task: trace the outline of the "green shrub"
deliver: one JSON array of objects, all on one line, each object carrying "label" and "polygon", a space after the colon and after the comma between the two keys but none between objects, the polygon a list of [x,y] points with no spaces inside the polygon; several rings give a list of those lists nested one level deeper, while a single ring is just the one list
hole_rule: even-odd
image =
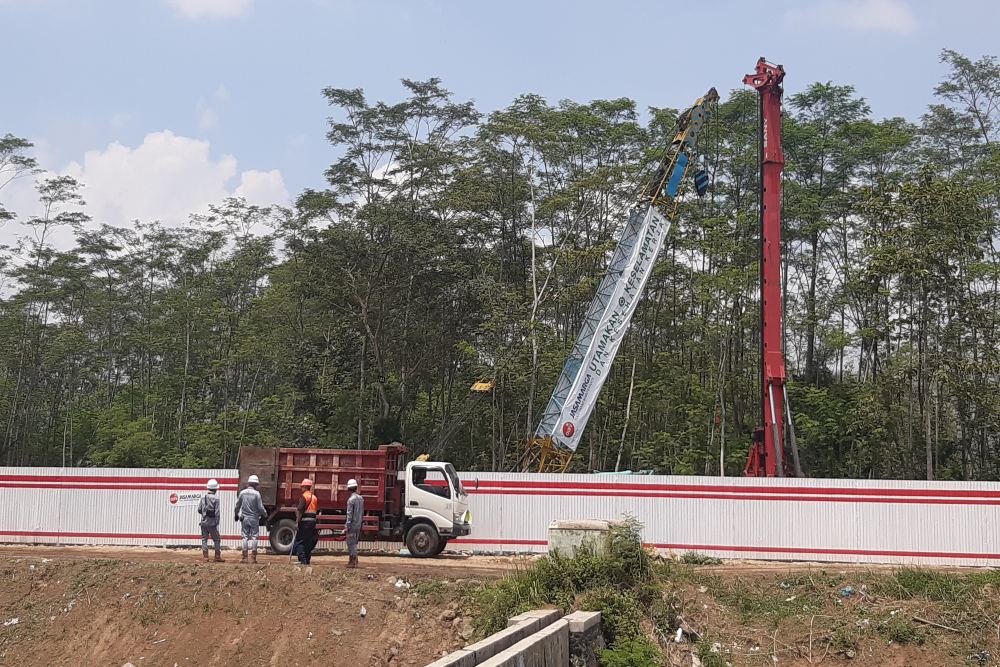
[{"label": "green shrub", "polygon": [[899,644],[912,644],[910,643],[922,644],[924,639],[924,635],[916,625],[907,618],[897,615],[891,616],[881,623],[876,626],[878,633],[890,641]]},{"label": "green shrub", "polygon": [[622,640],[633,639],[641,634],[640,624],[644,615],[635,596],[629,591],[624,591],[610,587],[603,587],[585,592],[578,601],[580,609],[587,611],[597,611],[602,613],[602,631],[607,642],[613,645]]},{"label": "green shrub", "polygon": [[683,563],[693,565],[720,565],[723,561],[718,558],[712,557],[696,552],[686,552],[681,555],[680,560]]},{"label": "green shrub", "polygon": [[613,648],[600,651],[599,662],[602,667],[652,667],[661,664],[659,651],[646,637],[637,636],[619,641]]},{"label": "green shrub", "polygon": [[[517,573],[479,590],[475,597],[481,612],[476,619],[476,629],[481,634],[490,634],[505,627],[509,617],[530,609],[553,605],[567,612],[587,600],[588,609],[604,611],[603,625],[609,640],[620,634],[634,636],[638,631],[638,622],[660,597],[652,576],[652,559],[642,546],[640,523],[630,518],[613,526],[609,533],[604,554],[598,556],[593,549],[581,549],[572,557],[553,554],[539,560],[532,568]],[[623,630],[630,623],[636,627],[629,634]],[[628,620],[619,620],[619,615]]]},{"label": "green shrub", "polygon": [[902,568],[876,586],[876,592],[899,600],[916,599],[945,602],[959,602],[988,585],[995,587],[1000,586],[1000,571],[987,571],[968,574],[960,574],[916,568]]}]

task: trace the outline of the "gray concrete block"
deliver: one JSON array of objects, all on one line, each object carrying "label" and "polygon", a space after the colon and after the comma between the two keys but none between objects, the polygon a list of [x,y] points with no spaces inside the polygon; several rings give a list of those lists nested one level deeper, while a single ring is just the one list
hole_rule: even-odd
[{"label": "gray concrete block", "polygon": [[570,629],[570,641],[571,664],[575,667],[597,667],[599,652],[606,647],[601,628],[601,616],[599,612],[576,612],[565,617]]},{"label": "gray concrete block", "polygon": [[548,531],[548,550],[550,554],[559,554],[570,558],[582,550],[589,550],[599,555],[605,553],[607,541],[611,523],[603,520],[557,520],[549,524]]},{"label": "gray concrete block", "polygon": [[569,665],[569,626],[567,621],[560,619],[492,657],[484,662],[479,662],[479,667],[560,667]]},{"label": "gray concrete block", "polygon": [[528,622],[533,623],[535,631],[549,625],[562,617],[561,611],[557,609],[539,609],[529,611],[510,618],[508,622],[508,627]]},{"label": "gray concrete block", "polygon": [[488,659],[538,631],[545,616],[529,616],[517,623],[508,627],[473,644],[466,646],[465,650],[475,655],[476,665]]},{"label": "gray concrete block", "polygon": [[474,654],[464,649],[460,649],[426,666],[429,667],[477,667],[477,662]]},{"label": "gray concrete block", "polygon": [[569,630],[571,634],[582,633],[596,626],[599,626],[601,622],[601,612],[594,612],[578,611],[564,617],[569,625]]}]

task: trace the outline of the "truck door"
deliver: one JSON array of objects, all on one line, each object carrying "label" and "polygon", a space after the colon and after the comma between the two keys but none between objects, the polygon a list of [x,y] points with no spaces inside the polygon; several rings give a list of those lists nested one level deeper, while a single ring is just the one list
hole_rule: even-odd
[{"label": "truck door", "polygon": [[453,523],[453,505],[452,490],[446,473],[440,466],[414,464],[409,467],[409,476],[406,498],[406,511],[411,516],[423,516],[430,519],[440,527],[451,527]]}]

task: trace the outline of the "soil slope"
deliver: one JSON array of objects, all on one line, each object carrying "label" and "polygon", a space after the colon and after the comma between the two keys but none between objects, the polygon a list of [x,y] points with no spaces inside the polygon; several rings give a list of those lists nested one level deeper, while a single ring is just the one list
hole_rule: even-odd
[{"label": "soil slope", "polygon": [[200,564],[200,553],[191,551],[88,549],[0,548],[0,665],[85,665],[186,666],[424,665],[471,637],[471,620],[462,617],[455,600],[483,577],[503,573],[503,561],[494,558],[470,569],[445,561],[368,559],[361,570],[344,570],[342,558],[317,557],[310,572],[278,556],[263,557],[257,566],[237,564],[231,552],[224,564]]}]

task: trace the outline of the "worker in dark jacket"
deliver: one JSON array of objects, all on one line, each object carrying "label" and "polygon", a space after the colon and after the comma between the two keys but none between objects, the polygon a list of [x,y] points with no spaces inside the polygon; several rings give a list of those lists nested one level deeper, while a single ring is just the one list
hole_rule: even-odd
[{"label": "worker in dark jacket", "polygon": [[210,536],[214,544],[215,562],[224,562],[221,556],[221,540],[219,531],[220,513],[220,500],[217,494],[219,483],[214,478],[207,481],[207,491],[200,499],[197,511],[201,518],[200,523],[203,560],[209,562],[208,540]]},{"label": "worker in dark jacket", "polygon": [[317,524],[318,500],[313,491],[313,480],[307,478],[302,481],[300,486],[303,490],[297,507],[296,518],[296,535],[292,547],[292,553],[297,555],[299,563],[305,565],[310,565],[312,552],[318,540],[316,528]]},{"label": "worker in dark jacket", "polygon": [[364,499],[358,492],[358,482],[352,479],[348,481],[347,488],[352,494],[347,502],[345,526],[346,538],[349,556],[348,568],[358,568],[358,561],[357,548],[362,527],[364,512]]}]

